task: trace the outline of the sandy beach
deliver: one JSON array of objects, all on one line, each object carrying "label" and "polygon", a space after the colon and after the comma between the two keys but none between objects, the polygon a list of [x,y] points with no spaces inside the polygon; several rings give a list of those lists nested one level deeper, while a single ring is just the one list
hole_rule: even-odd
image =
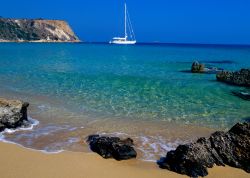
[{"label": "sandy beach", "polygon": [[[91,153],[64,152],[57,154],[49,154],[24,148],[17,145],[6,143],[0,143],[0,155],[2,163],[0,167],[1,177],[8,178],[35,178],[69,178],[67,177],[76,178],[109,178],[113,177],[126,178],[141,178],[139,177],[148,178],[172,178],[187,177],[169,171],[160,169],[153,163],[144,162],[136,160],[118,162],[114,160],[106,160],[95,154]],[[249,178],[250,175],[243,171],[242,170],[228,167],[216,167],[209,170],[209,176],[206,178],[223,178],[221,177],[230,178],[238,177],[243,178]]]}]

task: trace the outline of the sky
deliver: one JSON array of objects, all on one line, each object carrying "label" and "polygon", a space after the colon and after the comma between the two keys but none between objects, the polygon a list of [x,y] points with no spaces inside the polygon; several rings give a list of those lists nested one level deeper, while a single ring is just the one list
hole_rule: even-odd
[{"label": "sky", "polygon": [[[250,44],[250,0],[126,0],[136,37],[138,42],[151,42],[174,43],[193,43],[216,44]],[[2,0],[0,8],[0,16],[12,18],[33,18],[60,19],[68,21],[75,32],[82,40],[90,42],[108,42],[112,37],[123,35],[123,12],[124,0],[32,0],[12,0],[6,1]]]}]

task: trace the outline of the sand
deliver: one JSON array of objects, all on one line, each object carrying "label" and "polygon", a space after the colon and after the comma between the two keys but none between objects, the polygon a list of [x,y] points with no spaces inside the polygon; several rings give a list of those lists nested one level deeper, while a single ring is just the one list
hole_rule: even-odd
[{"label": "sand", "polygon": [[[24,148],[17,145],[6,143],[0,143],[0,151],[1,163],[0,170],[2,178],[65,178],[135,178],[171,178],[188,177],[186,176],[180,175],[169,171],[160,169],[153,163],[144,162],[137,160],[123,161],[119,162],[112,159],[106,160],[93,153],[64,152],[56,154],[49,154]],[[233,178],[237,177],[244,178],[250,178],[250,174],[248,174],[242,170],[228,167],[216,167],[209,170],[209,176],[206,178]]]}]

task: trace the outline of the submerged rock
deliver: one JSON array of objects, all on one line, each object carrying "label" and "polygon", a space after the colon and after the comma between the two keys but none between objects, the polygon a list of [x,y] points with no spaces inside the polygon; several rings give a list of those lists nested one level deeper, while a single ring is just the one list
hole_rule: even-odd
[{"label": "submerged rock", "polygon": [[250,123],[238,123],[226,133],[224,132],[216,132],[212,134],[209,138],[200,138],[194,143],[183,145],[178,146],[176,150],[168,152],[166,157],[162,158],[158,163],[161,168],[167,169],[181,174],[185,174],[192,177],[204,176],[208,175],[207,168],[211,168],[215,164],[219,166],[227,165],[245,170],[246,172],[250,173]]},{"label": "submerged rock", "polygon": [[92,151],[97,153],[106,159],[109,158],[113,158],[117,160],[125,160],[133,158],[136,158],[137,154],[133,147],[133,140],[129,138],[122,140],[120,138],[116,137],[108,137],[96,135],[92,135],[88,137],[88,142]]},{"label": "submerged rock", "polygon": [[241,86],[250,87],[250,69],[242,69],[239,71],[233,72],[227,71],[223,71],[217,74],[216,76],[218,81],[224,82],[229,84]]},{"label": "submerged rock", "polygon": [[250,101],[250,93],[242,91],[232,91],[232,94],[239,97],[239,98]]},{"label": "submerged rock", "polygon": [[223,69],[208,65],[208,66],[203,65],[205,64],[201,64],[197,61],[194,61],[196,62],[193,62],[191,69],[191,72],[194,73],[200,73],[213,74],[217,74],[219,72],[223,71]]},{"label": "submerged rock", "polygon": [[0,98],[0,131],[4,130],[6,128],[16,128],[27,124],[27,119],[28,121],[27,114],[27,108],[29,105],[29,103],[20,101],[18,100],[8,100]]}]

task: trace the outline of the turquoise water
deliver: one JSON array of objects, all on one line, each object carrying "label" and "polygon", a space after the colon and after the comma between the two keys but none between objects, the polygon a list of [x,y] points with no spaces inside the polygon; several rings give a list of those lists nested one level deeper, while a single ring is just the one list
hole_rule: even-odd
[{"label": "turquoise water", "polygon": [[[250,47],[242,46],[162,45],[152,45],[118,46],[102,44],[25,44],[0,44],[0,76],[1,96],[5,95],[4,91],[16,92],[20,96],[36,96],[49,98],[50,101],[58,101],[60,107],[79,116],[86,115],[91,119],[100,120],[104,118],[111,118],[118,121],[163,121],[167,123],[172,123],[199,126],[215,129],[222,129],[229,128],[237,122],[243,121],[250,116],[250,103],[232,95],[231,90],[250,90],[244,88],[232,86],[217,82],[215,75],[199,74],[193,74],[182,71],[189,70],[193,61],[198,60],[211,65],[229,70],[237,70],[250,67]],[[42,99],[38,108],[45,108],[52,104]],[[71,116],[72,120],[64,118],[69,123],[74,121]],[[77,123],[81,123],[81,118],[77,118]],[[35,97],[28,102],[35,102]],[[53,121],[45,121],[45,125]]]},{"label": "turquoise water", "polygon": [[87,112],[119,118],[134,119],[163,120],[176,121],[215,126],[216,127],[231,125],[241,119],[250,115],[250,106],[249,102],[243,101],[231,95],[230,91],[236,88],[216,82],[214,75],[198,75],[182,72],[180,71],[190,69],[191,62],[195,60],[206,61],[218,61],[227,60],[232,61],[232,64],[212,64],[216,66],[231,70],[237,70],[243,67],[250,67],[250,47],[188,46],[152,46],[148,45],[136,46],[118,46],[87,44],[1,44],[0,49],[0,82],[1,86],[8,87],[23,92],[49,96],[58,98],[64,100],[66,105],[79,112]]}]

